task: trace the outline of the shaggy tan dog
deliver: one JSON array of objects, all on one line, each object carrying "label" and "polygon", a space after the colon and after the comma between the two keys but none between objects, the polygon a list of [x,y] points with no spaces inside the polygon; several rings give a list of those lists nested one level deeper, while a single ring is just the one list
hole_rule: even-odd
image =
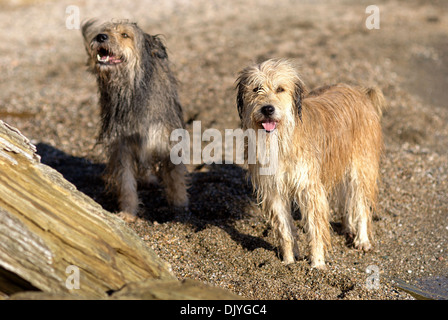
[{"label": "shaggy tan dog", "polygon": [[[248,163],[250,175],[263,211],[270,222],[280,243],[280,250],[284,263],[292,263],[299,256],[295,236],[296,232],[291,214],[291,204],[299,206],[304,222],[304,227],[309,239],[311,266],[318,268],[325,268],[325,255],[330,246],[329,199],[331,193],[336,194],[343,217],[344,230],[351,236],[355,247],[366,251],[371,248],[371,218],[378,192],[379,164],[383,145],[380,121],[385,104],[384,98],[380,90],[339,84],[319,88],[307,94],[304,84],[292,64],[286,60],[270,60],[245,68],[239,75],[237,82],[237,105],[243,128],[257,130],[256,139],[265,139],[267,157],[276,163],[275,170],[268,174],[260,174],[261,162]],[[256,143],[249,141],[248,145]]]}]

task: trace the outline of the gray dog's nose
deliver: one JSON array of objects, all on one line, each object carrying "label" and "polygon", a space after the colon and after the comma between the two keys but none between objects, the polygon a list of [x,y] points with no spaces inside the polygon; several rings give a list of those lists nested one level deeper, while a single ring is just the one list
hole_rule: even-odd
[{"label": "gray dog's nose", "polygon": [[274,106],[270,105],[266,105],[261,108],[261,113],[266,116],[271,116],[275,111],[275,110]]},{"label": "gray dog's nose", "polygon": [[103,34],[101,33],[97,35],[96,38],[97,42],[101,42],[99,43],[106,41],[108,39],[108,35],[107,34]]}]

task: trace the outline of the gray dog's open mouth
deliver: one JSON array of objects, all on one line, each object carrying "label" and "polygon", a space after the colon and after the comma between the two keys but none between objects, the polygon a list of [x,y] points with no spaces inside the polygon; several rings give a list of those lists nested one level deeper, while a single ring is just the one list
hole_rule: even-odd
[{"label": "gray dog's open mouth", "polygon": [[123,62],[123,59],[120,57],[115,55],[110,51],[104,48],[99,48],[97,52],[97,60],[100,64],[107,65],[114,65]]}]

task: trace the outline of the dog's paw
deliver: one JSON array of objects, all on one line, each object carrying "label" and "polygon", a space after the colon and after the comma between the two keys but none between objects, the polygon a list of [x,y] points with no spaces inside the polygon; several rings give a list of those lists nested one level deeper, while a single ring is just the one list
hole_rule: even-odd
[{"label": "dog's paw", "polygon": [[130,213],[126,211],[122,211],[118,213],[118,216],[123,220],[128,223],[131,223],[136,221],[137,220],[137,216],[136,214]]},{"label": "dog's paw", "polygon": [[287,265],[295,263],[295,259],[293,257],[289,257],[287,258],[283,258],[282,261],[283,264]]},{"label": "dog's paw", "polygon": [[325,270],[327,269],[327,267],[324,260],[319,260],[317,261],[312,261],[311,263],[311,267],[312,269]]},{"label": "dog's paw", "polygon": [[188,208],[189,204],[189,200],[187,195],[179,195],[181,196],[171,197],[169,200],[169,204],[177,208]]},{"label": "dog's paw", "polygon": [[365,252],[367,252],[371,250],[372,248],[372,246],[369,241],[365,241],[361,242],[362,241],[357,241],[355,240],[353,244],[356,249],[361,250]]}]

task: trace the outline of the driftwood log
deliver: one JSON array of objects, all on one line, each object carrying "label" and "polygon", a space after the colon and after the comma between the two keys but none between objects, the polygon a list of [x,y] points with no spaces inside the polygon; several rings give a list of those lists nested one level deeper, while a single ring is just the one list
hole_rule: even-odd
[{"label": "driftwood log", "polygon": [[80,192],[57,171],[41,163],[35,147],[18,131],[0,120],[0,299],[104,299],[234,299],[239,297],[224,290],[204,285],[194,281],[178,281],[170,271],[170,266],[159,258],[122,220],[108,212],[84,194]]}]

